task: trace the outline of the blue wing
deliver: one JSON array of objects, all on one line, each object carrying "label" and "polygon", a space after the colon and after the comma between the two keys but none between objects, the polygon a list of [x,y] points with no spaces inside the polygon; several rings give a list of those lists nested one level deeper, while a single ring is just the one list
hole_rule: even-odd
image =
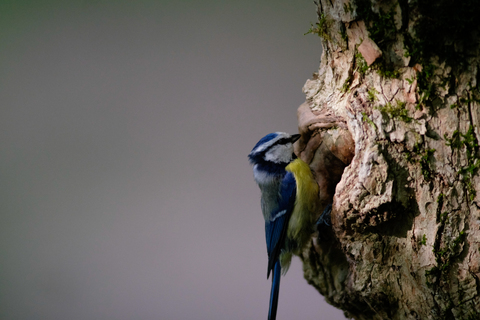
[{"label": "blue wing", "polygon": [[296,184],[294,176],[291,172],[287,172],[280,185],[278,205],[276,209],[271,212],[270,219],[265,222],[265,226],[267,249],[269,261],[268,260],[267,278],[278,260],[285,238],[289,220],[294,207],[296,192]]}]

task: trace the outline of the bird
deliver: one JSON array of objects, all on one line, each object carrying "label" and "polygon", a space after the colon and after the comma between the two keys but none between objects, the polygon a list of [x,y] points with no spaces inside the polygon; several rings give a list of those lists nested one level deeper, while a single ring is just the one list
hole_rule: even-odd
[{"label": "bird", "polygon": [[309,166],[295,154],[293,145],[301,136],[297,134],[290,135],[284,132],[276,132],[268,134],[259,140],[248,156],[250,162],[253,166],[254,179],[261,191],[261,208],[265,222],[265,231],[268,259],[267,280],[272,272],[272,283],[269,306],[268,320],[275,320],[277,311],[281,275],[288,271],[293,254],[299,255],[303,247],[309,242],[316,226],[315,219],[318,205],[319,187]]}]

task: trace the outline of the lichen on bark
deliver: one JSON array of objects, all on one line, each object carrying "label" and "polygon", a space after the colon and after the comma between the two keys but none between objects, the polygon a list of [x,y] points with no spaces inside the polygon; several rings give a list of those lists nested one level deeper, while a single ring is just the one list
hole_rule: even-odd
[{"label": "lichen on bark", "polygon": [[321,0],[317,5],[320,24],[311,27],[322,37],[323,50],[319,71],[303,86],[307,101],[298,110],[301,138],[295,152],[311,166],[319,183],[321,208],[333,202],[332,230],[314,239],[302,254],[305,278],[333,305],[343,310],[347,316],[356,319],[480,319],[480,152],[480,98],[478,69],[480,60],[480,32],[474,17],[480,13],[480,7],[472,1],[340,0]]}]

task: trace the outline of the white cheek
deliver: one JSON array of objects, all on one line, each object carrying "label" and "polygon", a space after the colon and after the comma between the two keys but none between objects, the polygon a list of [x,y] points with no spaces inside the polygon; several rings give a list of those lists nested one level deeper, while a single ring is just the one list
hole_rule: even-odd
[{"label": "white cheek", "polygon": [[291,161],[292,160],[292,156],[293,150],[292,144],[289,143],[285,145],[279,145],[275,146],[268,151],[265,155],[265,160],[270,161],[276,163],[287,163]]}]

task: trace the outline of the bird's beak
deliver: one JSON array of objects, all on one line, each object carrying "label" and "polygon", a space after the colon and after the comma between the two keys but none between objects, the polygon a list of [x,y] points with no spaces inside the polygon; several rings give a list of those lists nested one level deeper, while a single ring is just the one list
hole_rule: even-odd
[{"label": "bird's beak", "polygon": [[297,141],[301,136],[300,134],[293,134],[295,135],[291,135],[291,142],[293,143]]}]

